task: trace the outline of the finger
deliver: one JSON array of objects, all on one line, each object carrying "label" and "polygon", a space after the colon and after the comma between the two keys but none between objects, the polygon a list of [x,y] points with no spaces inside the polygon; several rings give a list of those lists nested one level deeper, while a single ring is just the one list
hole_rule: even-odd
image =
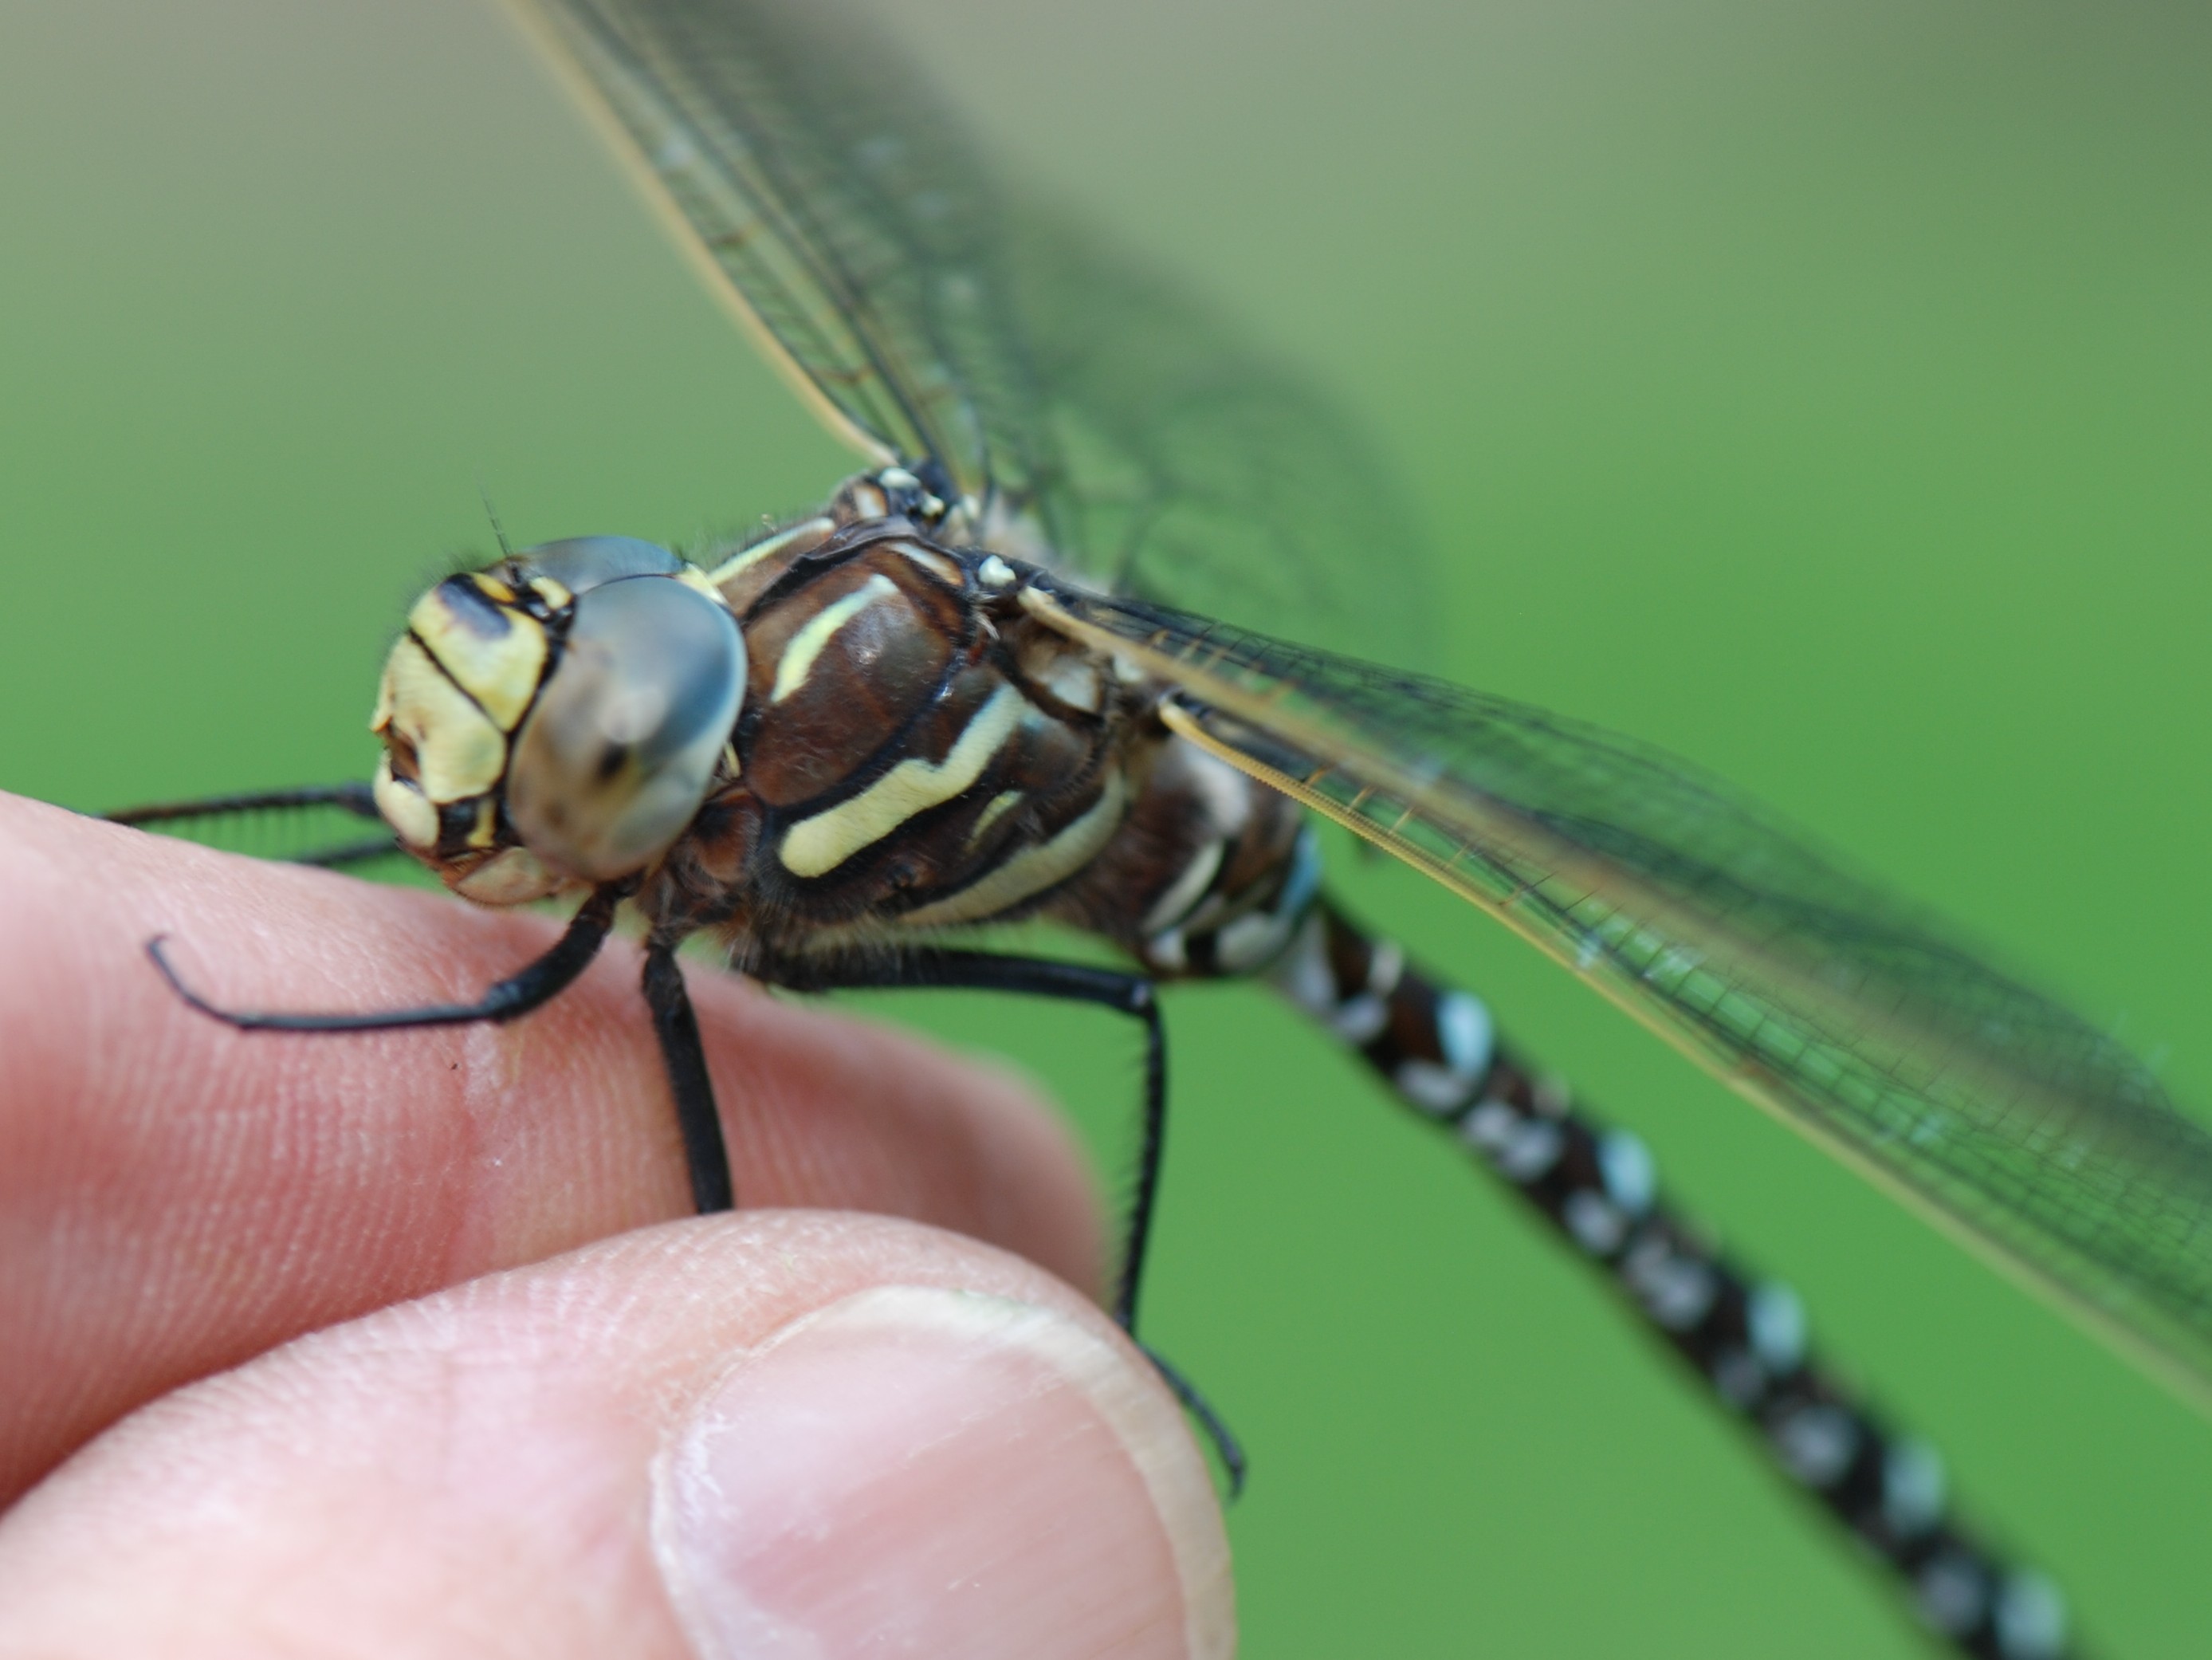
[{"label": "finger", "polygon": [[0,1651],[52,1656],[252,1657],[337,1651],[416,1657],[1223,1657],[1234,1648],[1225,1545],[1203,1463],[1158,1377],[1094,1306],[1024,1262],[951,1235],[875,1217],[781,1212],[636,1233],[326,1331],[148,1408],[83,1452],[0,1523]]},{"label": "finger", "polygon": [[[143,957],[146,937],[167,933],[180,971],[227,1006],[352,1010],[469,999],[546,947],[558,926],[543,915],[486,914],[446,898],[237,858],[0,797],[0,1352],[10,1357],[0,1399],[0,1498],[136,1403],[317,1326],[687,1210],[688,1190],[666,1085],[637,988],[638,953],[619,942],[549,1008],[508,1025],[338,1036],[237,1033],[182,1006]],[[1080,1160],[1064,1129],[1015,1083],[887,1031],[773,1000],[736,978],[690,972],[743,1204],[841,1207],[915,1217],[994,1241],[1086,1287],[1096,1275],[1098,1225]]]}]

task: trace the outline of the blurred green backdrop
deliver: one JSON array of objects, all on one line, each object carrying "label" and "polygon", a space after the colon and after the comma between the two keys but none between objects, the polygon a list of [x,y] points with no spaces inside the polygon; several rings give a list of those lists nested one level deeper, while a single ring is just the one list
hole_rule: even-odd
[{"label": "blurred green backdrop", "polygon": [[[889,20],[1020,175],[1073,201],[1335,383],[1394,458],[1438,547],[1455,677],[1638,733],[1733,775],[2013,954],[2153,1057],[2184,1099],[2210,1100],[2207,743],[2212,613],[2212,12],[2170,5],[1868,0],[1380,0],[1344,9],[1302,0],[898,0]],[[519,542],[604,530],[674,539],[811,502],[846,465],[701,292],[496,12],[480,3],[84,0],[0,7],[0,786],[82,806],[360,774],[376,665],[408,598],[453,550],[486,544],[479,479]],[[1759,1467],[1549,1243],[1263,994],[1209,988],[1173,999],[1178,1116],[1151,1329],[1232,1416],[1257,1462],[1234,1524],[1249,1655],[1875,1656],[1925,1652],[1883,1585]],[[2061,1578],[2100,1653],[2201,1656],[2212,1627],[2212,1427],[1413,876],[1365,866],[1346,876],[1364,907],[1486,992],[1524,1042],[1654,1142],[1676,1191],[1808,1296],[1819,1339],[1947,1451],[1966,1502]],[[1023,1012],[1018,1049],[1118,1158],[1135,1051],[1106,1020]],[[999,1048],[1005,1007],[948,997],[872,1012]]]}]

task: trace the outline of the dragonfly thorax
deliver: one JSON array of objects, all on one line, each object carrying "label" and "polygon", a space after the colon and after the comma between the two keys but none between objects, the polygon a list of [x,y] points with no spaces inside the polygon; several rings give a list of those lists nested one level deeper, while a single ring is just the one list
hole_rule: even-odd
[{"label": "dragonfly thorax", "polygon": [[779,955],[871,932],[935,927],[1004,915],[1057,886],[1089,862],[1121,825],[1131,800],[1144,701],[1091,654],[1029,619],[1016,600],[1006,562],[934,541],[899,514],[838,525],[834,512],[734,558],[714,573],[742,623],[750,664],[744,713],[733,731],[734,775],[719,786],[641,897],[647,912],[672,927],[728,926]]},{"label": "dragonfly thorax", "polygon": [[1046,573],[990,552],[945,546],[900,515],[836,526],[834,513],[739,556],[714,573],[743,621],[750,660],[748,690],[734,740],[739,767],[647,883],[643,908],[666,925],[724,927],[740,964],[791,971],[793,958],[1039,913],[1119,941],[1164,976],[1211,970],[1240,951],[1257,962],[1287,938],[1275,917],[1300,907],[1296,807],[1169,732],[1158,717],[1164,686],[1059,631],[1026,602]]}]

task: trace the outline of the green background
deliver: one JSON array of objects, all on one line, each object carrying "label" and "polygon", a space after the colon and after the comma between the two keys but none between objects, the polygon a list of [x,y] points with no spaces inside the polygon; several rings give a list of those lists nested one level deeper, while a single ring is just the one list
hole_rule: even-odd
[{"label": "green background", "polygon": [[[2017,958],[2155,1060],[2183,1099],[2210,1101],[2207,735],[2212,613],[2212,13],[2177,5],[1706,0],[1374,0],[1354,9],[1255,0],[901,0],[889,48],[924,58],[1016,173],[1073,201],[1332,381],[1392,457],[1437,545],[1454,677],[1638,733],[1732,775]],[[808,503],[847,465],[702,293],[500,16],[483,3],[15,3],[0,24],[0,785],[81,806],[362,774],[376,665],[410,593],[455,550],[485,546],[480,479],[518,542],[603,530],[675,539]],[[1924,1653],[1883,1585],[1771,1479],[1543,1237],[1264,994],[1221,988],[1173,998],[1179,1110],[1150,1329],[1231,1414],[1257,1463],[1233,1523],[1249,1655],[1869,1656]],[[1945,1449],[1966,1504],[2059,1578],[2101,1653],[2193,1657],[2212,1645],[2212,1426],[1675,1058],[1531,953],[1406,872],[1347,873],[1364,907],[1493,1000],[1510,1031],[1651,1140],[1678,1194],[1807,1296],[1819,1340]],[[1127,1032],[1006,1003],[936,998],[899,1012],[1023,1061],[1108,1140],[1135,1078]]]}]

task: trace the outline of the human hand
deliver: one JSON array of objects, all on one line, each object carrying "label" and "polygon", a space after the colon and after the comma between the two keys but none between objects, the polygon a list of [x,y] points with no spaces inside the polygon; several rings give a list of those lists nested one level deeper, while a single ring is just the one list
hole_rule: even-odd
[{"label": "human hand", "polygon": [[179,970],[213,998],[238,1006],[359,1009],[472,996],[548,943],[548,921],[220,854],[0,796],[0,1654],[700,1656],[1224,1656],[1234,1648],[1225,1546],[1206,1468],[1158,1378],[1093,1304],[1098,1219],[1079,1160],[1059,1124],[1014,1084],[893,1034],[772,1000],[727,976],[691,976],[744,1203],[735,1217],[686,1220],[682,1160],[629,948],[614,946],[551,1009],[512,1025],[325,1038],[234,1033],[183,1007],[144,961],[143,939],[167,932]]}]

